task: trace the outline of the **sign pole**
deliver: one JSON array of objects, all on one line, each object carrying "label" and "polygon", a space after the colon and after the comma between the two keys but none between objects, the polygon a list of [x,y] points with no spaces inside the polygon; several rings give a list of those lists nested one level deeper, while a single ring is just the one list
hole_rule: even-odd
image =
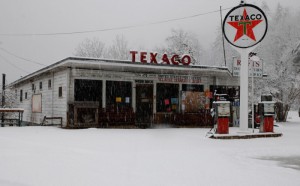
[{"label": "sign pole", "polygon": [[252,123],[251,121],[252,127],[252,131],[254,134],[254,122],[255,116],[254,103],[254,99],[253,101],[254,97],[254,81],[253,83],[254,70],[253,72],[254,64],[253,65],[254,61],[250,61],[252,62],[251,67],[251,73],[252,71],[251,76],[251,104],[252,116],[251,114],[252,119],[251,117],[252,121],[251,119]]},{"label": "sign pole", "polygon": [[248,65],[249,61],[249,53],[255,49],[258,45],[253,46],[248,48],[241,48],[233,47],[240,53],[241,57],[241,61],[240,76],[240,132],[249,132],[248,129],[248,94],[249,73],[249,69]]},{"label": "sign pole", "polygon": [[240,49],[241,58],[241,62],[240,81],[240,132],[246,132],[248,129],[248,87],[248,56],[250,51],[247,49]]},{"label": "sign pole", "polygon": [[250,52],[255,49],[265,36],[267,31],[268,25],[267,19],[263,11],[258,7],[254,5],[244,3],[242,0],[240,5],[231,9],[227,14],[223,22],[223,32],[226,39],[241,55],[240,80],[240,132],[245,133],[243,132],[249,133],[248,126],[248,84],[249,70],[248,72],[249,54]]}]

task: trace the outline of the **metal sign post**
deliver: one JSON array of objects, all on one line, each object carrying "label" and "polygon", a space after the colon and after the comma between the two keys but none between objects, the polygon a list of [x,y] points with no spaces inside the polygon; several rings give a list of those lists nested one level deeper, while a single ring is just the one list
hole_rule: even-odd
[{"label": "metal sign post", "polygon": [[240,83],[240,132],[248,132],[248,63],[249,53],[256,48],[258,43],[262,41],[266,34],[268,25],[266,16],[262,10],[256,6],[250,4],[246,4],[242,2],[240,5],[230,10],[226,16],[223,22],[223,32],[226,39],[241,55]]}]

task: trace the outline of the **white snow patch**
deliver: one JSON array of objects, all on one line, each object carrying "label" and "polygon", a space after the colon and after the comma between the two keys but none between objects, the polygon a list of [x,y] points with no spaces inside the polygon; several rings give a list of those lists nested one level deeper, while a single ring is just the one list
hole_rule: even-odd
[{"label": "white snow patch", "polygon": [[[68,130],[52,127],[6,127],[0,128],[0,185],[17,186],[26,185],[35,186],[70,185],[74,186],[79,185],[139,185],[148,186],[159,185],[187,185],[191,186],[210,185],[297,185],[300,181],[298,165],[281,166],[278,161],[264,160],[270,157],[300,157],[300,120],[297,112],[289,112],[288,123],[279,123],[275,130],[283,133],[283,137],[275,138],[265,138],[234,140],[216,140],[204,137],[210,129],[178,129],[174,128],[166,129],[94,129]],[[230,128],[231,131],[238,128]]]}]

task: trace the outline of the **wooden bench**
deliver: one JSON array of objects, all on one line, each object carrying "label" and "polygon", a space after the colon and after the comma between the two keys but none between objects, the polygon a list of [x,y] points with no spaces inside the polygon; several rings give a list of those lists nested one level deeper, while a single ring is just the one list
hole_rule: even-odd
[{"label": "wooden bench", "polygon": [[[64,118],[60,117],[50,117],[44,116],[44,118],[41,124],[41,126],[45,126],[60,125],[62,128],[62,119]],[[46,120],[60,120],[60,124],[45,124]]]}]

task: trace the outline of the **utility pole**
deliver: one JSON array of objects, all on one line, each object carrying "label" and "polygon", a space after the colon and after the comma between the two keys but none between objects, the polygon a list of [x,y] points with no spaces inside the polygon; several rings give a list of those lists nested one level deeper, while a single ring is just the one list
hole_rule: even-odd
[{"label": "utility pole", "polygon": [[[4,74],[2,74],[2,108],[4,108],[5,102],[5,79],[6,75]],[[4,112],[2,112],[1,121],[1,127],[4,127]]]},{"label": "utility pole", "polygon": [[[226,56],[225,49],[224,38],[224,34],[222,30],[222,37],[223,51],[225,65],[226,67]],[[220,5],[220,11],[221,25],[221,29],[223,27],[222,12],[222,8]]]}]

